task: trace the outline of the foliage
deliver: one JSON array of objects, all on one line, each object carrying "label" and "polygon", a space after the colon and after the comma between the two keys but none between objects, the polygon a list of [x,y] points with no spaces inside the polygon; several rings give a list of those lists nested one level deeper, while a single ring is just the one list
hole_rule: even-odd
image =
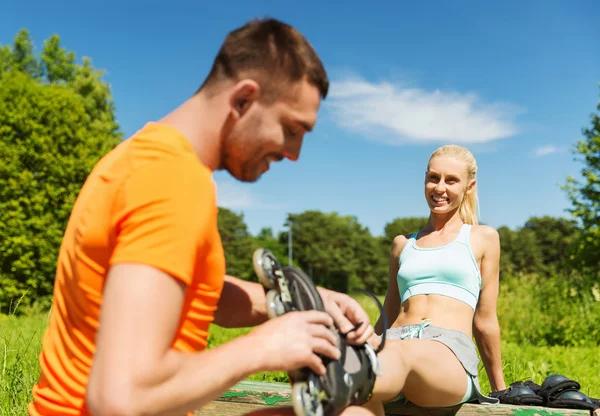
[{"label": "foliage", "polygon": [[549,273],[555,270],[565,270],[569,268],[569,253],[579,233],[575,220],[545,216],[543,217],[530,217],[523,226],[513,230],[504,226],[498,228],[501,246],[501,261],[500,265],[501,275],[525,275],[535,273]]},{"label": "foliage", "polygon": [[253,275],[252,260],[253,251],[255,247],[253,238],[248,231],[246,225],[243,220],[243,214],[237,214],[226,208],[220,207],[218,215],[218,226],[224,248],[228,274],[247,280],[251,279]]},{"label": "foliage", "polygon": [[535,236],[536,245],[540,249],[541,261],[546,267],[554,265],[559,266],[564,266],[567,259],[566,254],[577,236],[578,232],[576,221],[563,218],[556,218],[545,216],[543,217],[533,217],[526,221],[523,227],[524,230],[531,230]]},{"label": "foliage", "polygon": [[[387,281],[385,264],[380,254],[380,247],[367,229],[361,225],[355,217],[340,216],[336,213],[323,213],[319,211],[306,211],[299,214],[289,214],[287,222],[291,223],[293,242],[294,264],[305,270],[316,283],[338,291],[347,292],[358,286],[368,290],[380,292],[384,288]],[[287,232],[280,234],[280,240],[282,244],[288,239]]]},{"label": "foliage", "polygon": [[20,300],[28,304],[34,299],[47,299],[51,295],[57,255],[70,212],[80,188],[97,160],[120,141],[113,105],[108,86],[101,79],[101,72],[94,70],[88,58],[80,65],[75,63],[75,54],[61,49],[59,37],[54,35],[46,41],[40,57],[34,55],[32,42],[27,31],[23,29],[16,37],[12,47],[7,45],[0,47],[0,184],[0,299],[0,310],[6,310]]},{"label": "foliage", "polygon": [[576,272],[566,273],[558,275],[532,275],[517,277],[507,276],[501,283],[498,305],[498,313],[502,328],[502,337],[515,343],[542,346],[560,345],[565,346],[600,346],[600,284],[596,284],[590,288],[586,284],[586,277]]},{"label": "foliage", "polygon": [[581,171],[583,178],[583,184],[570,175],[567,179],[567,183],[564,187],[573,206],[570,211],[582,224],[582,233],[577,245],[575,254],[573,258],[577,264],[587,267],[598,269],[600,265],[600,221],[600,100],[597,105],[598,113],[590,115],[591,126],[582,129],[584,138],[578,140],[573,150],[574,154],[582,159],[584,166]]},{"label": "foliage", "polygon": [[256,243],[256,246],[270,250],[284,265],[289,265],[288,247],[289,243],[282,243],[280,239],[275,237],[272,228],[268,227],[263,227],[259,232],[255,239]]}]

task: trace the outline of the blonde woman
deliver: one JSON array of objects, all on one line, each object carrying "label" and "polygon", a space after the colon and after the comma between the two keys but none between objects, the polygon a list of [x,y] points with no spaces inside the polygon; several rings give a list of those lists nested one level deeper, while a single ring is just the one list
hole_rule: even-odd
[{"label": "blonde woman", "polygon": [[481,391],[477,375],[479,363],[476,347],[478,347],[493,391],[505,389],[501,359],[499,325],[496,310],[498,292],[500,245],[497,230],[477,223],[477,164],[472,154],[464,147],[449,144],[438,149],[430,156],[425,176],[425,196],[430,212],[426,226],[410,235],[399,235],[394,239],[391,250],[388,288],[384,304],[390,327],[384,329],[380,318],[375,327],[377,335],[387,330],[385,347],[379,355],[383,374],[376,379],[371,400],[361,409],[348,408],[344,414],[364,413],[367,409],[377,415],[384,415],[384,403],[395,401],[412,403],[426,407],[445,407],[467,402],[495,403],[499,400],[484,395]]}]

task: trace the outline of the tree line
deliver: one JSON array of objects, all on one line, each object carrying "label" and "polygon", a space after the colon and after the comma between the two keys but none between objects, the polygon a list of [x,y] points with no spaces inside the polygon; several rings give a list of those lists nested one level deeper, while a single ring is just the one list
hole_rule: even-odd
[{"label": "tree line", "polygon": [[[27,29],[17,32],[11,45],[0,46],[0,313],[15,308],[16,304],[48,306],[52,294],[57,255],[72,206],[82,185],[95,163],[124,138],[116,121],[114,100],[102,72],[93,66],[90,58],[84,57],[78,63],[75,53],[61,46],[59,35],[54,35],[45,40],[39,54],[35,53],[34,43]],[[501,276],[516,276],[577,270],[598,280],[600,252],[600,112],[591,115],[590,126],[583,129],[583,137],[575,145],[572,153],[582,161],[582,181],[567,177],[564,188],[572,202],[571,218],[533,217],[517,229],[499,228],[502,247]],[[395,235],[411,233],[423,228],[427,218],[394,218],[386,224],[383,236],[375,236],[353,216],[341,216],[333,212],[307,211],[288,215],[285,225],[293,232],[293,264],[302,268],[320,285],[347,292],[361,287],[383,295],[387,284],[389,253]],[[249,233],[242,214],[220,207],[218,220],[226,255],[228,274],[255,281],[251,260],[253,250],[259,246],[271,249],[287,265],[287,230],[274,235],[273,230],[264,227],[256,236]]]},{"label": "tree line", "polygon": [[[375,236],[354,217],[342,216],[335,212],[307,211],[297,214],[289,214],[285,224],[287,229],[275,235],[271,228],[264,228],[255,236],[248,231],[243,214],[220,207],[218,220],[226,256],[228,273],[249,280],[256,280],[252,267],[251,258],[253,250],[258,247],[265,247],[274,252],[284,264],[288,264],[288,228],[292,227],[292,264],[301,268],[317,283],[326,287],[350,293],[359,288],[364,288],[378,294],[384,294],[387,289],[390,252],[393,239],[400,234],[410,234],[424,228],[428,217],[395,218],[385,224],[383,236]],[[564,272],[571,269],[574,263],[575,243],[581,239],[581,232],[575,220],[545,216],[530,218],[521,226],[514,229],[504,226],[498,228],[501,246],[500,276],[524,276],[534,274],[548,274]]]}]

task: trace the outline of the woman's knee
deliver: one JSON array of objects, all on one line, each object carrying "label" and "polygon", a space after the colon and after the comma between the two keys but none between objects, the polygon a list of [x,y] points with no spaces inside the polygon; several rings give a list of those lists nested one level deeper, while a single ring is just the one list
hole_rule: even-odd
[{"label": "woman's knee", "polygon": [[410,346],[404,341],[391,340],[379,354],[380,366],[382,374],[376,377],[372,393],[372,402],[386,402],[394,399],[399,395],[404,385],[407,375],[411,371],[410,364],[412,357],[410,354]]},{"label": "woman's knee", "polygon": [[387,402],[396,398],[401,393],[410,401],[423,403],[427,401],[427,396],[445,396],[444,402],[459,400],[466,391],[468,377],[461,363],[451,350],[445,345],[436,341],[422,340],[411,340],[395,341],[391,340],[380,354],[383,376],[376,383],[373,395],[374,399]]},{"label": "woman's knee", "polygon": [[471,381],[470,377],[459,360],[453,352],[443,344],[437,342],[433,345],[429,345],[421,351],[425,354],[413,363],[411,371],[407,377],[407,381],[403,392],[410,401],[422,406],[446,406],[453,405],[463,398]]}]

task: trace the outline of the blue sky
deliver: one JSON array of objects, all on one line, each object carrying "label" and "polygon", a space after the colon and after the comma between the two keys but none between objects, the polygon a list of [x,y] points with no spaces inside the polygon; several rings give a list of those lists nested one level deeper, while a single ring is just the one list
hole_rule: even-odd
[{"label": "blue sky", "polygon": [[477,159],[481,220],[493,226],[519,227],[532,215],[566,216],[569,203],[560,186],[568,175],[579,175],[580,167],[570,151],[600,99],[600,28],[596,22],[600,12],[599,1],[474,1],[382,2],[186,1],[39,2],[7,2],[0,14],[0,44],[9,44],[22,26],[30,31],[38,48],[51,33],[59,33],[64,47],[75,51],[78,57],[89,56],[96,67],[104,69],[116,103],[118,120],[125,134],[130,135],[148,121],[158,119],[188,97],[200,85],[226,33],[254,17],[273,16],[294,25],[306,35],[323,59],[332,81],[330,96],[323,104],[315,131],[306,137],[300,161],[278,163],[256,184],[241,184],[222,171],[216,173],[220,204],[243,214],[252,234],[267,226],[280,230],[287,213],[313,209],[355,216],[376,235],[382,234],[385,223],[397,217],[429,215],[423,195],[423,175],[429,154],[441,144],[456,143],[470,147]]}]

